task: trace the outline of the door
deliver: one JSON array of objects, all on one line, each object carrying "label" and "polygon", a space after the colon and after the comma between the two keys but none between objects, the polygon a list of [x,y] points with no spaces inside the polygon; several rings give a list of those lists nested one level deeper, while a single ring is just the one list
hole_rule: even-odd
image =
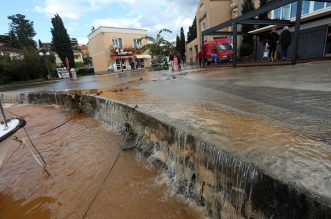
[{"label": "door", "polygon": [[329,26],[328,29],[326,42],[325,53],[326,56],[331,56],[331,26]]}]

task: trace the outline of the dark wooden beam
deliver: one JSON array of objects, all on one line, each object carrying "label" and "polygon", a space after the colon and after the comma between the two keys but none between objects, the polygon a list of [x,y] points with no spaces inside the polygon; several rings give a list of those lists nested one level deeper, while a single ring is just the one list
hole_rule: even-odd
[{"label": "dark wooden beam", "polygon": [[[205,34],[208,35],[217,35],[215,36],[220,35],[224,35],[228,36],[229,35],[233,35],[233,32],[223,31],[215,31],[217,32],[213,32],[209,34]],[[241,32],[237,32],[237,35],[249,35],[251,34]]]},{"label": "dark wooden beam", "polygon": [[204,36],[206,35],[202,34],[201,39],[201,47],[202,61],[202,67],[205,67],[205,56],[204,41]]},{"label": "dark wooden beam", "polygon": [[248,19],[240,22],[240,24],[257,24],[255,25],[259,24],[272,25],[283,25],[283,26],[287,25],[291,25],[292,23],[288,20],[284,20],[268,19],[258,19],[250,18],[252,19]]},{"label": "dark wooden beam", "polygon": [[237,50],[237,23],[234,23],[232,27],[233,33],[233,64],[234,68],[236,66],[237,58],[237,53],[238,55]]},{"label": "dark wooden beam", "polygon": [[302,11],[302,1],[304,0],[298,0],[297,3],[297,7],[296,18],[295,27],[293,43],[292,58],[292,64],[296,64],[297,62],[297,58],[298,52],[297,54],[298,47],[298,43],[300,32],[301,17]]}]

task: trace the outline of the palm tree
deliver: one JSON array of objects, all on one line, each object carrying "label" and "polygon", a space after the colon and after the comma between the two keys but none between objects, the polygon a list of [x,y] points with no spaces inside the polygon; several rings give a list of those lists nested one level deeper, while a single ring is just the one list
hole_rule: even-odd
[{"label": "palm tree", "polygon": [[142,48],[144,50],[149,50],[153,57],[155,54],[157,62],[158,61],[161,61],[162,56],[168,55],[175,50],[174,49],[174,48],[170,42],[166,40],[161,36],[162,32],[165,32],[172,33],[170,30],[166,29],[161,29],[157,34],[155,38],[154,38],[150,36],[143,37],[142,39],[146,39],[151,43],[149,43]]}]

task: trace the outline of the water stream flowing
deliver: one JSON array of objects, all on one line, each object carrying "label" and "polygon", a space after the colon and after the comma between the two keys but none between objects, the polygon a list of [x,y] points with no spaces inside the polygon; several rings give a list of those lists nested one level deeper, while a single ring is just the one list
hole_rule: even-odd
[{"label": "water stream flowing", "polygon": [[[237,111],[226,106],[208,103],[196,103],[192,108],[192,100],[187,100],[178,104],[162,99],[155,103],[147,97],[141,97],[139,106],[132,100],[129,104],[115,101],[89,93],[73,92],[68,94],[64,93],[33,93],[26,95],[22,95],[18,98],[20,102],[39,104],[57,104],[86,113],[103,122],[110,127],[120,131],[129,126],[138,152],[163,172],[174,191],[189,200],[195,201],[198,205],[203,206],[209,216],[213,218],[325,218],[331,217],[330,180],[330,147],[322,141],[317,141],[295,130],[282,126],[278,123],[247,113]],[[229,95],[223,95],[224,100],[230,100]]]}]

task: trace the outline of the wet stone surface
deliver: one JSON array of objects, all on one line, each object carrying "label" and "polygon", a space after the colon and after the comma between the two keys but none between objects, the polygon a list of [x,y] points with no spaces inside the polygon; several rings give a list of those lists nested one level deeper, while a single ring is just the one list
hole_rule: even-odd
[{"label": "wet stone surface", "polygon": [[[28,219],[63,218],[152,218],[203,218],[203,215],[198,208],[185,203],[172,193],[167,185],[165,178],[161,176],[143,160],[139,159],[134,151],[121,152],[119,145],[121,137],[108,129],[103,125],[87,115],[74,113],[59,107],[31,105],[19,105],[6,108],[8,116],[12,115],[8,111],[21,116],[27,120],[26,128],[36,146],[44,157],[47,163],[47,168],[51,176],[47,176],[33,158],[27,148],[14,141],[0,170],[0,218]],[[22,130],[15,135],[21,139],[27,138]],[[51,130],[69,119],[70,121],[57,129]]]}]

